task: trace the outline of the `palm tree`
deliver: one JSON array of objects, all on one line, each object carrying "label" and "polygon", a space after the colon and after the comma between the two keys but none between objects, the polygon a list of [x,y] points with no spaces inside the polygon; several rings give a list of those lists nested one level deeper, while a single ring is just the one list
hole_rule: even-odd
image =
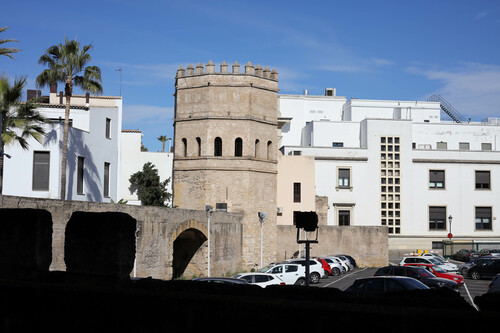
[{"label": "palm tree", "polygon": [[162,150],[164,153],[165,151],[165,142],[171,140],[171,138],[168,138],[164,135],[161,136],[157,138],[157,139],[162,142],[163,149]]},{"label": "palm tree", "polygon": [[4,146],[17,142],[23,149],[28,149],[29,145],[27,139],[31,137],[42,143],[45,133],[42,125],[46,120],[36,109],[37,107],[35,98],[24,103],[20,102],[23,90],[26,83],[26,78],[22,77],[15,80],[13,85],[10,85],[9,81],[6,77],[2,76],[0,78],[0,134],[0,193],[2,193],[4,154]]},{"label": "palm tree", "polygon": [[[15,53],[20,51],[19,49],[15,48],[0,48],[0,55],[4,55],[10,57],[11,59],[15,59],[14,58],[11,54],[11,53]],[[3,39],[5,40],[0,40],[0,44],[3,44],[9,42],[18,42],[17,40],[11,39]],[[7,27],[3,27],[1,28],[0,29],[0,33],[9,28]]]},{"label": "palm tree", "polygon": [[77,86],[85,91],[95,93],[102,93],[102,81],[100,68],[96,66],[86,66],[92,60],[89,52],[92,48],[92,44],[85,46],[81,49],[78,41],[65,39],[64,44],[54,45],[48,48],[45,53],[39,58],[39,64],[49,66],[36,78],[36,83],[39,88],[50,86],[60,83],[65,84],[65,96],[66,100],[65,109],[65,116],[62,148],[61,171],[61,192],[60,197],[63,201],[66,197],[66,174],[68,139],[68,134],[71,98],[73,93],[73,87]]}]

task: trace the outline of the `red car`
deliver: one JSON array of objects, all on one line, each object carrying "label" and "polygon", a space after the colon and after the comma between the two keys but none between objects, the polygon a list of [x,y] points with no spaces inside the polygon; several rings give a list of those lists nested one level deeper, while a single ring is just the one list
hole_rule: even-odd
[{"label": "red car", "polygon": [[420,263],[413,263],[411,264],[405,264],[405,266],[418,266],[425,269],[437,277],[445,278],[456,282],[459,286],[463,285],[465,281],[463,276],[459,274],[451,273],[447,272],[437,265]]},{"label": "red car", "polygon": [[320,258],[314,258],[317,260],[322,264],[322,268],[324,269],[326,274],[328,274],[328,276],[332,275],[331,267],[330,266],[324,259]]}]

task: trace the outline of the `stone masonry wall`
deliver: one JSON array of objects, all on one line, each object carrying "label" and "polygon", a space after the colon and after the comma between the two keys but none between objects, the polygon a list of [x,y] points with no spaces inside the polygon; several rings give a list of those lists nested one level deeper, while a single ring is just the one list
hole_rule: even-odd
[{"label": "stone masonry wall", "polygon": [[[311,244],[310,256],[319,256],[339,254],[347,254],[352,256],[360,267],[378,267],[387,265],[389,261],[387,227],[330,226],[320,225],[318,231],[318,244]],[[301,256],[305,256],[305,248],[303,244],[297,244],[297,228],[294,226],[288,226],[280,225],[278,228],[278,246],[277,261],[289,259],[298,254],[299,248]]]}]

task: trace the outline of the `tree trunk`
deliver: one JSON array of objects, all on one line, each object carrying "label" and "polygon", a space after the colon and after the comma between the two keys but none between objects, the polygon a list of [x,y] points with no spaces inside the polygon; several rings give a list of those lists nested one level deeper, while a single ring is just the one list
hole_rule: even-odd
[{"label": "tree trunk", "polygon": [[67,160],[68,140],[69,124],[70,108],[70,104],[72,93],[72,81],[70,77],[68,77],[65,88],[66,105],[65,106],[65,115],[63,135],[62,149],[61,168],[61,174],[60,183],[61,189],[60,200],[66,200],[66,178]]}]

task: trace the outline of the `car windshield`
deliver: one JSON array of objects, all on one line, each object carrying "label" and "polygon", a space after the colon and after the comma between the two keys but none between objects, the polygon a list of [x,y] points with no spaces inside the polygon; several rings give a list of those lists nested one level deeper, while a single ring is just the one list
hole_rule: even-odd
[{"label": "car windshield", "polygon": [[407,281],[406,279],[404,283],[410,288],[407,289],[429,289],[429,287],[428,287],[419,281],[414,279],[408,279]]},{"label": "car windshield", "polygon": [[260,268],[260,272],[264,272],[264,273],[268,271],[273,267],[274,267],[274,265],[270,265],[265,267],[264,266],[261,270]]},{"label": "car windshield", "polygon": [[431,278],[436,276],[434,275],[425,269],[418,269],[419,273],[421,276]]},{"label": "car windshield", "polygon": [[438,273],[446,273],[446,271],[442,268],[438,266],[433,266],[432,268]]},{"label": "car windshield", "polygon": [[429,261],[434,264],[439,265],[443,263],[438,259],[436,258],[429,258]]}]

